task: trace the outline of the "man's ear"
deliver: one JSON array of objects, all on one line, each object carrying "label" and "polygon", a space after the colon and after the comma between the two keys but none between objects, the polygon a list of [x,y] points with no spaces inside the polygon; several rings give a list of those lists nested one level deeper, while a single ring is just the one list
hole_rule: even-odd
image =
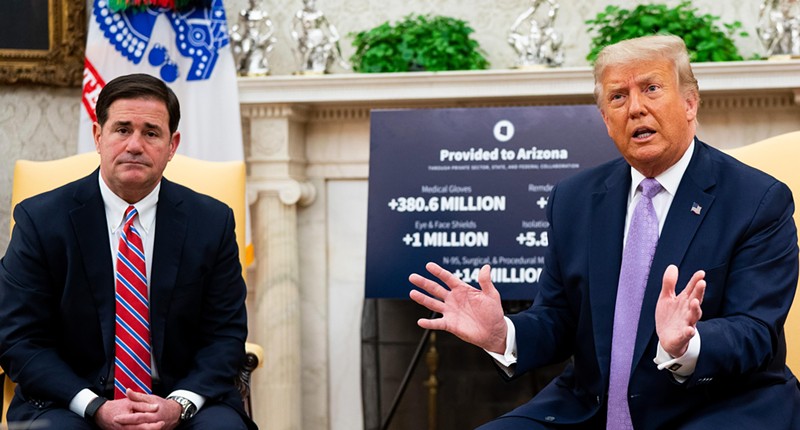
[{"label": "man's ear", "polygon": [[99,142],[102,131],[102,127],[98,122],[94,122],[92,126],[93,130],[93,135],[96,151],[98,154],[100,151]]},{"label": "man's ear", "polygon": [[179,146],[181,138],[181,135],[179,131],[176,131],[172,136],[170,142],[170,153],[169,160],[171,161]]},{"label": "man's ear", "polygon": [[687,121],[692,122],[696,120],[696,118],[699,106],[699,97],[694,93],[689,93],[685,98]]}]

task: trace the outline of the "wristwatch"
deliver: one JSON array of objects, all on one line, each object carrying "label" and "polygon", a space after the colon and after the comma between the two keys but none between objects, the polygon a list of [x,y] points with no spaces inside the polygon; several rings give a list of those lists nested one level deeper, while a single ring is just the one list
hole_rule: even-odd
[{"label": "wristwatch", "polygon": [[96,414],[99,409],[107,400],[106,398],[98,396],[93,399],[87,406],[84,412],[84,417],[88,420],[93,422]]},{"label": "wristwatch", "polygon": [[176,401],[182,408],[180,419],[181,422],[191,419],[197,412],[197,408],[193,402],[188,399],[184,397],[178,396],[170,396],[166,398]]}]

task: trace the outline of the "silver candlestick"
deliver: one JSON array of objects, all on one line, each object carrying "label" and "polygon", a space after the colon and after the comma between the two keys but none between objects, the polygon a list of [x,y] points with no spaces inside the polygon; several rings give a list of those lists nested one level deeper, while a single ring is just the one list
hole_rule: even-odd
[{"label": "silver candlestick", "polygon": [[339,45],[340,36],[334,25],[330,23],[322,12],[316,8],[316,0],[303,0],[303,8],[296,12],[293,18],[291,34],[296,43],[295,50],[297,61],[297,74],[319,74],[328,73],[333,63],[338,62],[345,70],[350,68],[349,64],[343,59]]},{"label": "silver candlestick", "polygon": [[800,57],[800,0],[764,0],[760,7],[758,26],[756,30],[760,40],[764,47],[768,56],[773,57]]},{"label": "silver candlestick", "polygon": [[236,63],[237,73],[242,76],[264,76],[270,73],[268,57],[277,40],[273,35],[273,24],[267,12],[260,7],[261,0],[249,0],[249,8],[240,12],[238,22],[231,28],[230,36],[233,53]]},{"label": "silver candlestick", "polygon": [[[558,3],[554,0],[532,0],[529,8],[517,17],[510,30],[508,41],[517,53],[516,67],[542,67],[546,66],[555,67],[563,64],[564,58],[562,45],[563,41],[562,36],[554,29],[554,24],[559,8]],[[547,12],[537,14],[545,3],[548,8]]]}]

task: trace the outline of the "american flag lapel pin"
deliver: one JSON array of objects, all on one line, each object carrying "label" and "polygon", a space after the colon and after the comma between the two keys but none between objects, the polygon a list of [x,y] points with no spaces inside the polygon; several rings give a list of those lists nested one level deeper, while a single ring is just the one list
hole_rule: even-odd
[{"label": "american flag lapel pin", "polygon": [[696,215],[700,215],[702,208],[698,203],[694,202],[693,203],[690,211]]}]

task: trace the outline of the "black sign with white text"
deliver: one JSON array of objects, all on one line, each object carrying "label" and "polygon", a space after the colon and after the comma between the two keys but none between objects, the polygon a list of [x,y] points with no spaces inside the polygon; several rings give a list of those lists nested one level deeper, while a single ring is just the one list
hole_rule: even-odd
[{"label": "black sign with white text", "polygon": [[619,156],[596,107],[590,105],[506,108],[480,108],[373,111],[371,115],[370,158],[366,272],[366,297],[371,298],[405,298],[412,287],[407,278],[413,272],[428,276],[424,266],[429,260],[437,263],[476,287],[478,270],[485,264],[491,264],[493,280],[503,299],[533,299],[542,272],[545,250],[549,243],[546,210],[550,191],[559,180]]}]

